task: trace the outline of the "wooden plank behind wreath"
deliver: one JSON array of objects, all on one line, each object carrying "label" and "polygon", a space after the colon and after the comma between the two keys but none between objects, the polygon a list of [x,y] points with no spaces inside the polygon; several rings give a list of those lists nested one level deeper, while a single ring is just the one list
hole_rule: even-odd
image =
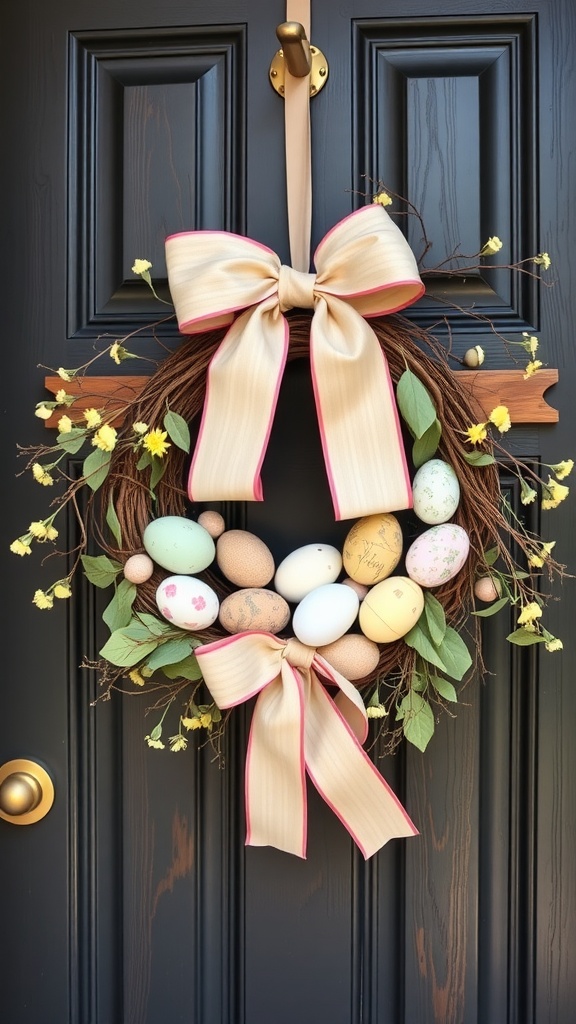
[{"label": "wooden plank behind wreath", "polygon": [[[542,369],[525,381],[522,370],[459,370],[454,372],[469,391],[478,407],[478,419],[486,419],[493,408],[498,405],[507,405],[513,424],[556,423],[559,418],[558,410],[548,405],[544,397],[544,392],[558,381],[558,369]],[[108,376],[80,377],[65,383],[57,376],[49,376],[44,379],[47,390],[55,394],[64,387],[68,394],[82,397],[85,401],[67,409],[57,408],[49,419],[45,421],[47,427],[56,427],[59,419],[65,411],[74,422],[83,419],[83,408],[95,407],[113,412],[136,400],[149,379],[145,376]],[[113,422],[119,423],[123,420],[120,414]]]}]

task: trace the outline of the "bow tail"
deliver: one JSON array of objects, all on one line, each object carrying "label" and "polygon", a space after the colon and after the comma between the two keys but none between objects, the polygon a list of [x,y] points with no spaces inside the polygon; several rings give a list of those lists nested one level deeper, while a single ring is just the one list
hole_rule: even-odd
[{"label": "bow tail", "polygon": [[266,300],[244,313],[235,321],[212,359],[208,370],[204,408],[197,442],[190,470],[188,489],[190,500],[199,501],[222,500],[263,500],[260,472],[270,433],[288,349],[288,326],[274,301]]},{"label": "bow tail", "polygon": [[306,858],[307,818],[304,749],[304,715],[302,679],[298,672],[283,661],[280,676],[260,693],[253,714],[246,761],[246,802],[247,846],[269,846]]},{"label": "bow tail", "polygon": [[360,745],[350,727],[312,670],[310,676],[305,725],[305,749],[306,767],[311,779],[321,795],[345,826],[365,857],[370,857],[391,839],[416,835],[417,830],[401,804]]},{"label": "bow tail", "polygon": [[411,486],[394,392],[387,361],[376,336],[364,319],[345,301],[330,296],[329,305],[322,298],[317,305],[311,331],[311,365],[314,390],[325,460],[336,520],[360,517],[375,513],[401,510],[412,507]]}]

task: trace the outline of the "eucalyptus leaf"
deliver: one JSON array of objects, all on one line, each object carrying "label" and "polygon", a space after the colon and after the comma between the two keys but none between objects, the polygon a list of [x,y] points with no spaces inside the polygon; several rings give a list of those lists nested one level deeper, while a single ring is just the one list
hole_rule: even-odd
[{"label": "eucalyptus leaf", "polygon": [[424,611],[426,621],[431,640],[438,647],[443,641],[446,631],[446,621],[444,609],[441,604],[430,591],[426,590],[424,593],[425,598]]},{"label": "eucalyptus leaf", "polygon": [[528,630],[524,627],[521,627],[508,635],[506,639],[513,644],[520,646],[529,646],[540,643],[545,642],[545,638],[541,635],[535,632]]},{"label": "eucalyptus leaf", "polygon": [[59,433],[57,436],[57,444],[65,451],[70,454],[77,454],[82,447],[86,439],[86,430],[83,428],[73,428],[65,433]]},{"label": "eucalyptus leaf", "polygon": [[426,661],[444,671],[448,671],[442,659],[439,650],[433,642],[427,629],[425,629],[421,619],[404,637],[406,644],[417,652]]},{"label": "eucalyptus leaf", "polygon": [[152,458],[151,454],[148,450],[144,450],[141,454],[137,463],[136,468],[137,471],[140,471],[152,465]]},{"label": "eucalyptus leaf", "polygon": [[458,633],[452,627],[447,627],[445,635],[439,650],[447,672],[450,677],[459,681],[461,680],[472,665],[472,658],[466,645]]},{"label": "eucalyptus leaf", "polygon": [[405,738],[423,752],[428,744],[434,732],[434,718],[432,710],[429,704],[420,694],[411,691],[402,700],[398,710],[398,718],[402,720],[402,727]]},{"label": "eucalyptus leaf", "polygon": [[119,562],[112,560],[106,555],[95,556],[83,555],[81,557],[85,575],[91,584],[103,589],[111,585],[122,570],[122,566]]},{"label": "eucalyptus leaf", "polygon": [[496,461],[494,456],[477,450],[470,452],[464,452],[463,455],[464,459],[471,465],[475,467],[483,467],[494,464]]},{"label": "eucalyptus leaf", "polygon": [[175,629],[170,624],[157,618],[155,615],[145,612],[139,612],[133,621],[145,626],[148,631],[155,636],[160,637],[164,634],[170,633]]},{"label": "eucalyptus leaf", "polygon": [[456,689],[452,683],[440,676],[433,675],[429,677],[431,683],[440,696],[441,696],[446,700],[453,702],[457,702],[458,699]]},{"label": "eucalyptus leaf", "polygon": [[165,665],[162,670],[169,679],[184,678],[191,681],[195,681],[202,678],[202,673],[195,654],[190,654],[188,657],[175,664]]},{"label": "eucalyptus leaf", "polygon": [[164,417],[164,426],[174,444],[187,453],[190,451],[190,434],[187,422],[179,415],[169,410]]},{"label": "eucalyptus leaf", "polygon": [[488,566],[494,565],[498,558],[500,553],[498,546],[495,546],[483,552],[483,557],[484,563]]},{"label": "eucalyptus leaf", "polygon": [[132,625],[114,631],[100,652],[101,656],[113,664],[120,667],[132,667],[148,657],[155,649],[158,643],[157,638],[150,638],[150,632],[146,633],[149,639],[142,639]]},{"label": "eucalyptus leaf", "polygon": [[418,469],[433,457],[437,450],[442,432],[442,428],[440,422],[437,417],[420,438],[416,438],[413,445],[412,454],[412,460],[416,469]]},{"label": "eucalyptus leaf", "polygon": [[110,496],[106,513],[106,522],[119,548],[122,546],[122,535],[121,526],[113,502],[112,496]]},{"label": "eucalyptus leaf", "polygon": [[155,488],[162,478],[166,470],[167,463],[162,459],[154,455],[152,458],[150,480],[149,482],[150,490],[154,493]]},{"label": "eucalyptus leaf", "polygon": [[119,584],[111,601],[102,614],[102,618],[112,633],[117,630],[126,626],[130,623],[132,616],[132,606],[136,596],[137,588],[135,584],[125,579],[123,579]]},{"label": "eucalyptus leaf", "polygon": [[183,636],[179,638],[170,639],[160,643],[147,662],[148,667],[153,671],[182,661],[192,653],[193,649],[193,644],[190,636]]},{"label": "eucalyptus leaf", "polygon": [[89,487],[94,491],[98,489],[107,477],[111,464],[111,453],[97,448],[96,448],[84,459],[82,474]]},{"label": "eucalyptus leaf", "polygon": [[505,596],[496,601],[488,607],[471,613],[477,617],[485,618],[493,616],[502,609],[505,605],[509,603],[509,598]]},{"label": "eucalyptus leaf", "polygon": [[416,438],[422,438],[425,433],[437,419],[436,409],[427,390],[418,377],[407,368],[398,381],[396,392],[396,397],[401,414],[407,425]]}]

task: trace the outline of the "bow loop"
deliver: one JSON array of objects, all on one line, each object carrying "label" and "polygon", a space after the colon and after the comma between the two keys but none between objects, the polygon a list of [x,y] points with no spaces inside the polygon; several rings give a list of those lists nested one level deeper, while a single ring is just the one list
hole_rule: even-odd
[{"label": "bow loop", "polygon": [[[418,834],[403,807],[363,750],[357,737],[365,738],[367,719],[362,700],[356,688],[312,649],[293,639],[283,641],[268,633],[252,632],[241,634],[198,647],[195,651],[206,683],[216,703],[224,709],[258,695],[253,714],[246,763],[246,800],[247,844],[256,846],[271,845],[304,858],[306,851],[306,797],[305,772],[350,833],[366,858],[373,854],[392,838]],[[333,700],[318,677],[318,672],[340,689],[339,699]]]}]

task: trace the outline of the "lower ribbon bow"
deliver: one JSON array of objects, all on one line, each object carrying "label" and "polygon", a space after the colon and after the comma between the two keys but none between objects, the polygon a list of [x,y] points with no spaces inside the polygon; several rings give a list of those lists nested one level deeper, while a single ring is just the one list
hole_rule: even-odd
[{"label": "lower ribbon bow", "polygon": [[[368,723],[364,704],[356,688],[313,649],[294,639],[284,640],[265,632],[246,632],[195,648],[205,681],[218,707],[228,709],[258,695],[253,714],[246,760],[246,795],[247,845],[272,846],[301,857],[306,857],[306,771],[320,794],[348,830],[366,859],[371,856],[391,839],[419,834],[409,817],[360,744],[366,739]],[[340,689],[333,700],[316,673]]]}]

